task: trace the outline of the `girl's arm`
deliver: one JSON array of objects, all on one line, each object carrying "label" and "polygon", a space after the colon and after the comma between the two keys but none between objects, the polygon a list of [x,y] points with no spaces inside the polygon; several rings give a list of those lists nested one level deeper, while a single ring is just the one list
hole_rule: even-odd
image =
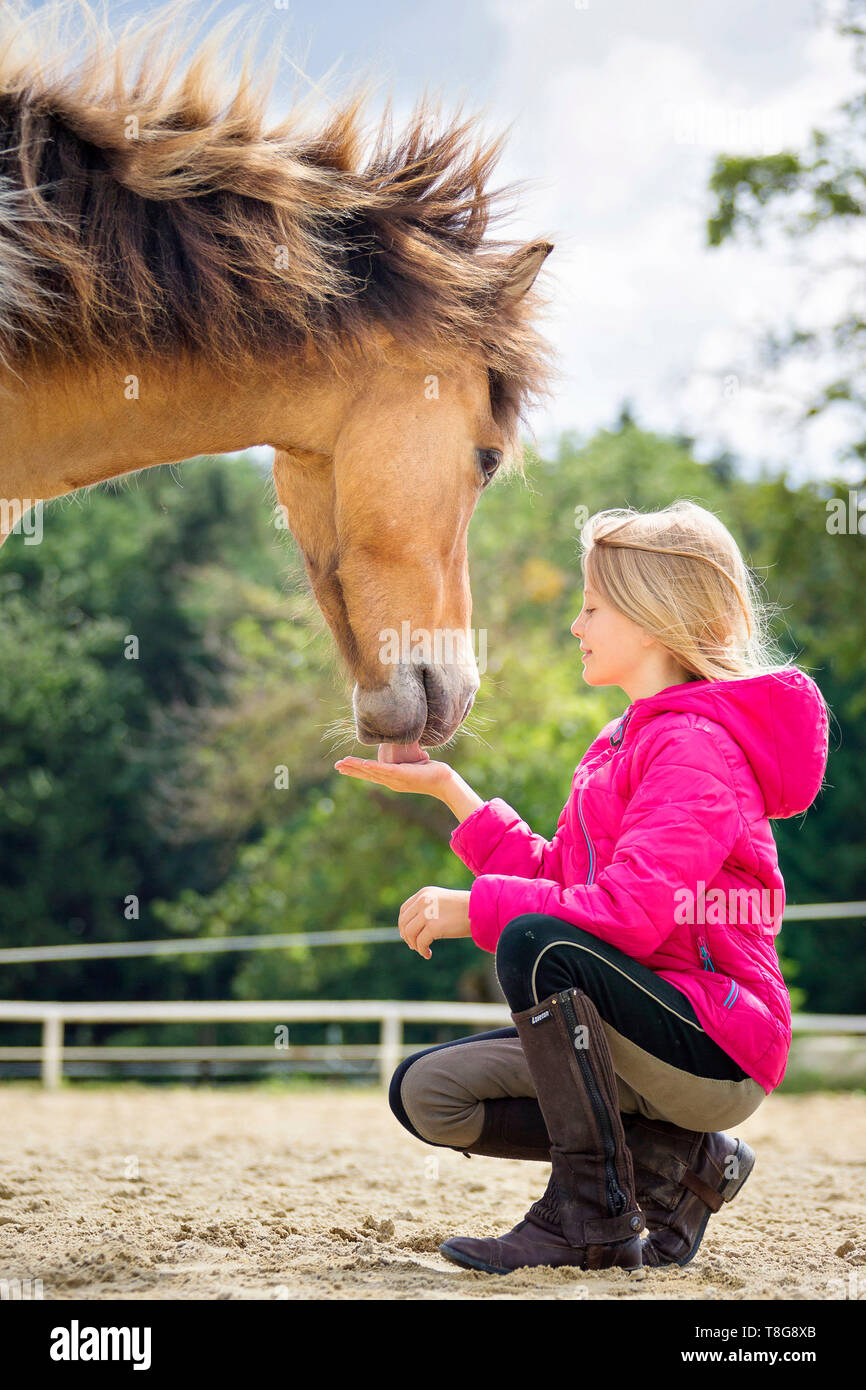
[{"label": "girl's arm", "polygon": [[499,935],[510,920],[526,912],[547,913],[584,928],[636,959],[651,955],[675,927],[682,889],[697,896],[699,883],[710,884],[730,854],[740,834],[741,816],[730,770],[716,734],[697,728],[670,727],[659,731],[645,755],[640,783],[625,809],[613,858],[591,885],[562,886],[562,880],[486,872],[476,878],[470,893],[469,912],[472,937],[481,948],[494,952]]},{"label": "girl's arm", "polygon": [[[561,811],[553,837],[550,841],[533,831],[508,802],[498,796],[485,803],[452,769],[454,800],[442,796],[460,822],[451,835],[450,847],[475,875],[498,874],[563,881],[561,837],[569,804],[567,800]],[[581,759],[572,777],[572,792],[578,772],[605,743],[618,721],[612,719],[602,729]]]},{"label": "girl's arm", "polygon": [[474,874],[502,874],[519,875],[525,878],[546,877],[560,878],[562,873],[560,836],[565,822],[567,805],[562,808],[553,839],[548,842],[542,835],[535,833],[511,805],[499,796],[485,802],[468,787],[466,796],[455,801],[452,810],[459,815],[458,806],[468,809],[472,800],[475,806],[450,835],[450,847]]},{"label": "girl's arm", "polygon": [[401,763],[346,756],[333,765],[343,775],[368,781],[399,791],[430,795],[448,805],[459,822],[450,839],[450,846],[473,873],[491,872],[559,877],[561,873],[561,849],[558,836],[564,821],[566,808],[561,811],[556,834],[551,842],[534,833],[507,802],[497,797],[486,803],[452,767],[425,754],[423,761]]},{"label": "girl's arm", "polygon": [[440,798],[451,810],[459,822],[464,821],[476,810],[485,804],[483,800],[459,774],[452,769],[452,777],[444,793]]}]

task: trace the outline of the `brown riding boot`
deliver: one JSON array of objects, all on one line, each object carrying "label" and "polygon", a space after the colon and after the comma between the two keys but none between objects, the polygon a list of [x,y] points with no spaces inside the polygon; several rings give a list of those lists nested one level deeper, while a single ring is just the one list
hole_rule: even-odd
[{"label": "brown riding boot", "polygon": [[[626,1113],[621,1116],[633,1163],[636,1196],[650,1234],[643,1239],[643,1265],[656,1266],[672,1263],[687,1264],[697,1253],[709,1215],[736,1194],[754,1165],[754,1154],[746,1144],[723,1135],[685,1130],[662,1121],[651,1121],[640,1115]],[[536,1099],[519,1097],[485,1101],[485,1123],[478,1139],[461,1151],[465,1154],[550,1162],[550,1140]],[[693,1174],[691,1181],[715,1183],[709,1204],[697,1200],[700,1194],[673,1175],[682,1171],[677,1162]],[[664,1155],[653,1150],[670,1143],[675,1145],[680,1159],[664,1161]],[[718,1188],[725,1162],[730,1174],[720,1195]],[[690,1193],[691,1218],[683,1200]],[[672,1221],[683,1227],[678,1238]],[[698,1157],[703,1146],[705,1159]]]},{"label": "brown riding boot", "polygon": [[704,1132],[688,1130],[662,1120],[649,1119],[639,1114],[622,1114],[623,1123],[634,1166],[635,1181],[650,1234],[643,1239],[643,1265],[688,1264],[698,1251],[709,1217],[737,1194],[754,1166],[755,1154],[745,1142],[721,1132]]},{"label": "brown riding boot", "polygon": [[551,1177],[546,1191],[512,1230],[498,1239],[453,1238],[440,1245],[441,1254],[453,1262],[486,1272],[504,1274],[524,1266],[567,1266],[591,1270],[616,1266],[634,1270],[641,1266],[641,1240],[644,1218],[635,1198],[632,1163],[620,1116],[614,1070],[600,1017],[591,999],[577,987],[556,993],[530,1009],[512,1014],[550,1139]]}]

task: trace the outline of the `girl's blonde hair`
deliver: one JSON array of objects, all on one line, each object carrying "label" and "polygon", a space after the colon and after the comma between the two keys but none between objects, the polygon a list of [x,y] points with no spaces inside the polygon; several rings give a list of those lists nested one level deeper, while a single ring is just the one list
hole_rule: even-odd
[{"label": "girl's blonde hair", "polygon": [[726,680],[794,668],[794,662],[782,654],[769,628],[776,609],[764,601],[732,535],[715,514],[689,499],[678,499],[658,512],[641,513],[632,508],[613,508],[593,514],[580,531],[583,579],[619,611],[657,639],[693,679]]}]

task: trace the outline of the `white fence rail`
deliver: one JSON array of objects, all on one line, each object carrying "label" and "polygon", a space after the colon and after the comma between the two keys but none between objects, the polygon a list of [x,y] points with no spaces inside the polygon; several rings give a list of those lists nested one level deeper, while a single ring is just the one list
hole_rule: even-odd
[{"label": "white fence rail", "polygon": [[280,933],[227,937],[174,938],[106,943],[76,943],[36,947],[16,947],[0,948],[0,965],[53,961],[206,954],[234,951],[263,950],[402,942],[396,927],[390,928],[377,928],[350,930],[330,930],[306,933]]},{"label": "white fence rail", "polygon": [[[332,930],[304,933],[281,933],[223,937],[172,938],[102,943],[68,943],[59,945],[0,948],[0,965],[55,961],[205,954],[233,951],[265,950],[384,943],[399,944],[402,940],[395,927],[351,930]],[[866,917],[866,901],[787,905],[782,922],[831,920]]]},{"label": "white fence rail", "polygon": [[[511,1025],[507,1006],[481,1003],[390,1001],[276,1001],[112,1002],[63,1003],[34,1001],[0,1001],[0,1022],[42,1023],[41,1048],[2,1048],[2,1060],[40,1060],[43,1084],[51,1090],[61,1084],[64,1056],[77,1060],[112,1060],[180,1059],[191,1050],[180,1047],[149,1049],[105,1047],[67,1050],[63,1042],[66,1023],[270,1022],[284,1025],[301,1022],[379,1022],[379,1043],[359,1050],[366,1057],[378,1058],[381,1083],[385,1085],[404,1054],[416,1049],[403,1046],[403,1025],[408,1022],[484,1024],[488,1029]],[[288,1061],[308,1057],[314,1049],[272,1046],[254,1049],[258,1060]],[[217,1046],[194,1050],[198,1060],[233,1060],[248,1049]],[[318,1058],[358,1056],[359,1051],[340,1044],[315,1048]],[[134,1058],[118,1055],[132,1050],[140,1055]]]},{"label": "white fence rail", "polygon": [[[386,1086],[401,1057],[415,1049],[403,1044],[403,1024],[417,1022],[492,1027],[510,1026],[510,1015],[505,1004],[475,1004],[455,1002],[343,1001],[48,1002],[0,1000],[0,1022],[40,1023],[43,1037],[39,1047],[0,1047],[0,1062],[39,1062],[44,1086],[52,1090],[62,1081],[64,1061],[179,1062],[378,1060],[380,1079]],[[306,1046],[111,1046],[66,1047],[64,1037],[66,1023],[209,1023],[230,1022],[306,1023],[379,1022],[379,1044]],[[395,927],[360,930],[173,939],[0,948],[0,965],[87,959],[190,955],[231,951],[267,950],[401,942]],[[799,1014],[791,1019],[794,1033],[866,1035],[866,1016]],[[784,922],[866,917],[866,901],[787,905]]]},{"label": "white fence rail", "polygon": [[[82,1002],[0,1001],[0,1022],[41,1023],[42,1039],[40,1047],[2,1047],[0,1061],[40,1061],[43,1086],[55,1090],[62,1081],[64,1061],[181,1061],[378,1059],[380,1082],[386,1087],[401,1058],[419,1047],[403,1045],[404,1023],[477,1024],[490,1029],[512,1025],[507,1005],[440,1001],[421,1002],[382,1000],[342,1001],[274,1001],[116,1002]],[[255,1022],[286,1024],[305,1022],[379,1022],[379,1045],[270,1046],[156,1047],[91,1046],[66,1048],[64,1041],[66,1023],[174,1023]],[[866,1016],[799,1014],[792,1017],[793,1033],[866,1035]]]}]

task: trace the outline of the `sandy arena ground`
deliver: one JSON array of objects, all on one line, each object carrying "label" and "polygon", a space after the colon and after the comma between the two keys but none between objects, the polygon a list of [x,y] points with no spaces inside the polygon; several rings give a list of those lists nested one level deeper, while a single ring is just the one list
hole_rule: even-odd
[{"label": "sandy arena ground", "polygon": [[399,1127],[382,1094],[372,1089],[307,1088],[295,1090],[116,1087],[49,1094],[20,1082],[0,1089],[0,1279],[41,1280],[46,1299],[562,1299],[866,1299],[866,1096],[861,1093],[771,1097],[737,1130],[757,1151],[757,1166],[736,1201],[711,1219],[699,1253],[688,1267],[641,1272],[521,1271],[505,1277],[462,1271],[438,1255],[438,1243],[452,1234],[500,1234],[511,1227],[547,1183],[547,1165],[465,1156],[419,1144]]}]

